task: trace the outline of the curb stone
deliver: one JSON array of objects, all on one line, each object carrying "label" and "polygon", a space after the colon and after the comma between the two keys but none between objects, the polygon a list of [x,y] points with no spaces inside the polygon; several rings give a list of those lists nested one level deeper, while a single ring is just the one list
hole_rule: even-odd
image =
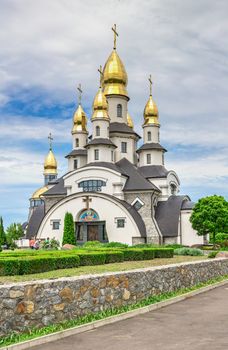
[{"label": "curb stone", "polygon": [[35,346],[44,344],[68,337],[74,335],[82,333],[110,324],[123,320],[134,317],[138,315],[146,313],[150,311],[156,310],[178,302],[183,301],[189,298],[222,286],[228,284],[228,278],[226,280],[212,284],[184,294],[153,304],[140,308],[123,313],[118,315],[108,317],[104,319],[96,321],[86,324],[61,331],[30,340],[0,348],[2,350],[24,350],[33,348]]}]

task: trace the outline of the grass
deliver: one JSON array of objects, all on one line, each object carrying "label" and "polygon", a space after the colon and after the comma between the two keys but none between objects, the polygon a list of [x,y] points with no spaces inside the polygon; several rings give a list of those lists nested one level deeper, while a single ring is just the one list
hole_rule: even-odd
[{"label": "grass", "polygon": [[64,269],[34,274],[18,276],[0,276],[0,284],[4,284],[8,283],[17,282],[29,281],[43,279],[54,279],[62,277],[69,277],[90,274],[94,274],[108,272],[115,272],[156,266],[166,265],[175,263],[188,262],[208,259],[206,256],[198,256],[194,257],[190,256],[176,256],[172,258],[162,258],[150,260],[140,261],[127,261],[119,263],[108,264],[104,265],[88,266],[81,266],[77,268]]},{"label": "grass", "polygon": [[9,335],[0,339],[0,348],[21,342],[37,338],[46,335],[61,331],[92,322],[103,319],[133,310],[160,302],[201,288],[224,280],[228,280],[228,275],[222,276],[207,281],[207,282],[199,284],[189,288],[180,289],[180,290],[173,292],[164,293],[159,295],[151,296],[134,304],[111,309],[105,311],[87,315],[85,316],[55,324],[40,328],[40,329],[35,328],[26,330],[28,331],[20,334],[16,333],[12,333]]}]

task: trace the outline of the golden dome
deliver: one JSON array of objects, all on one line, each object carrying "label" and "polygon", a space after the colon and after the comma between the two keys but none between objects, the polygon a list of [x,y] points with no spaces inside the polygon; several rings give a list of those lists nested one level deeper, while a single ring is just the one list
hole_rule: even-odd
[{"label": "golden dome", "polygon": [[45,159],[44,166],[44,175],[51,174],[57,175],[57,162],[52,150],[51,148]]},{"label": "golden dome", "polygon": [[34,199],[40,199],[40,196],[45,192],[48,190],[48,186],[43,186],[45,187],[42,187],[36,190],[33,194],[31,198]]},{"label": "golden dome", "polygon": [[103,92],[102,93],[102,88],[100,87],[94,99],[93,104],[93,114],[91,119],[93,120],[99,118],[109,120],[108,111],[108,105],[107,100]]},{"label": "golden dome", "polygon": [[159,125],[158,117],[159,117],[158,109],[156,104],[152,97],[152,95],[151,94],[148,100],[144,109],[144,125],[152,124]]},{"label": "golden dome", "polygon": [[72,134],[73,134],[79,131],[83,131],[87,132],[87,117],[81,105],[82,104],[79,104],[77,109],[74,114],[73,119],[73,123]]},{"label": "golden dome", "polygon": [[128,94],[126,88],[128,80],[126,71],[124,66],[120,58],[115,49],[114,49],[107,60],[103,70],[103,77],[102,82],[103,90],[105,95],[123,95],[128,97]]},{"label": "golden dome", "polygon": [[133,129],[134,128],[134,124],[132,119],[129,113],[127,113],[127,125],[131,128]]}]

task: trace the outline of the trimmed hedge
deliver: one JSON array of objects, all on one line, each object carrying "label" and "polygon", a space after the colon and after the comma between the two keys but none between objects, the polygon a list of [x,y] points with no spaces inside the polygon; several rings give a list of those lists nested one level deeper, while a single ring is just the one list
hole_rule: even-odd
[{"label": "trimmed hedge", "polygon": [[106,252],[105,255],[106,253],[106,258],[105,262],[106,264],[110,263],[123,262],[124,260],[124,253],[121,251],[114,251],[110,252]]},{"label": "trimmed hedge", "polygon": [[160,248],[156,248],[154,249],[155,253],[155,258],[172,258],[174,254],[174,249],[172,248],[164,248],[158,249]]},{"label": "trimmed hedge", "polygon": [[144,253],[143,249],[123,249],[124,259],[126,261],[145,260],[144,259]]},{"label": "trimmed hedge", "polygon": [[101,265],[105,264],[106,260],[106,253],[104,252],[97,252],[97,251],[92,253],[88,252],[76,252],[77,256],[79,256],[80,260],[80,266],[86,266]]},{"label": "trimmed hedge", "polygon": [[63,256],[59,257],[49,256],[29,257],[20,259],[16,258],[0,259],[0,275],[4,276],[5,275],[20,275],[36,273],[49,271],[53,270],[70,268],[74,267],[78,267],[80,263],[80,258],[76,255],[74,256]]}]

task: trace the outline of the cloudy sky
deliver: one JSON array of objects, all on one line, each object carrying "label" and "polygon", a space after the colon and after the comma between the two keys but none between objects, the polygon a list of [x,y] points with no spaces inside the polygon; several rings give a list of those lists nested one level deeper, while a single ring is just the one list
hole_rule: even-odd
[{"label": "cloudy sky", "polygon": [[113,41],[111,26],[116,22],[119,34],[117,46],[118,52],[125,65],[129,80],[128,89],[130,98],[129,110],[134,120],[136,131],[141,132],[144,105],[148,97],[148,75],[153,74],[153,94],[159,108],[161,127],[161,144],[170,151],[166,154],[166,167],[177,172],[182,183],[181,194],[189,194],[194,201],[203,196],[217,194],[228,196],[227,122],[228,114],[228,47],[227,43],[228,33],[228,0],[139,0],[101,0],[0,0],[0,181],[0,215],[4,217],[5,226],[14,221],[23,222],[27,217],[29,196],[43,183],[43,161],[48,149],[47,137],[50,131],[54,136],[54,150],[57,158],[60,176],[67,170],[67,163],[64,157],[71,149],[71,132],[72,117],[77,101],[76,86],[81,82],[83,89],[83,105],[89,117],[91,113],[91,105],[98,86],[98,78],[97,67],[104,64],[112,49]]}]

